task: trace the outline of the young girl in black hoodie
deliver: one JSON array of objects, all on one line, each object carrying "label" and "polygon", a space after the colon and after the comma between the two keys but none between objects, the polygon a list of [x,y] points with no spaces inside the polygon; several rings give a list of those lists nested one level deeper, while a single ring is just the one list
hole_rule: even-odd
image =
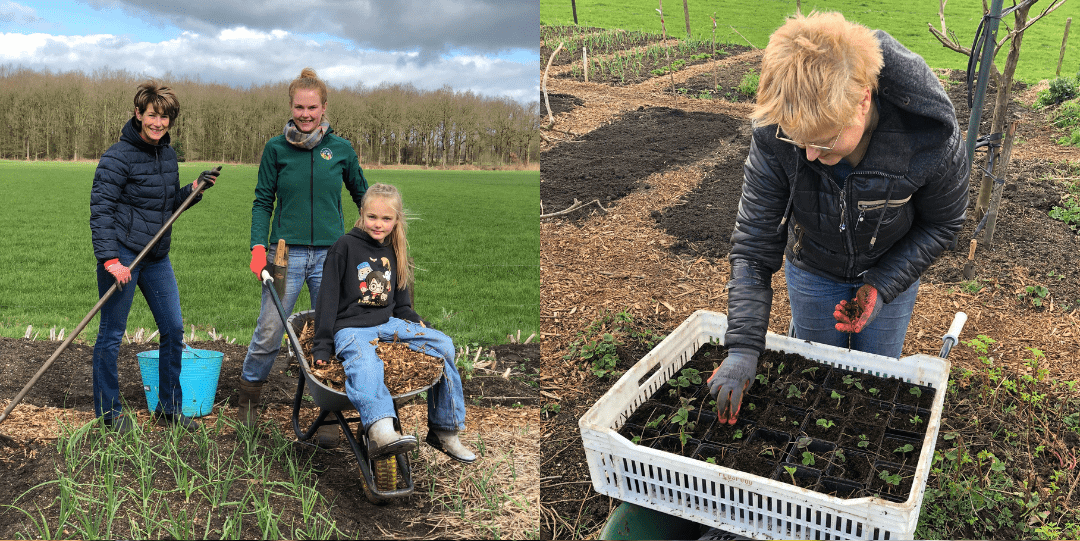
[{"label": "young girl in black hoodie", "polygon": [[318,366],[335,353],[342,362],[346,375],[346,393],[360,415],[363,427],[367,427],[369,459],[377,459],[413,450],[417,444],[416,438],[399,433],[392,398],[384,382],[384,364],[376,354],[375,339],[388,342],[396,339],[412,349],[443,359],[444,375],[428,392],[428,433],[424,441],[460,462],[471,463],[477,457],[459,441],[458,432],[464,428],[465,408],[460,377],[455,365],[455,348],[447,335],[424,325],[412,306],[411,284],[413,276],[406,238],[407,227],[400,193],[394,186],[374,183],[365,193],[359,218],[354,227],[329,248],[323,270],[323,280],[317,301],[312,356]]}]

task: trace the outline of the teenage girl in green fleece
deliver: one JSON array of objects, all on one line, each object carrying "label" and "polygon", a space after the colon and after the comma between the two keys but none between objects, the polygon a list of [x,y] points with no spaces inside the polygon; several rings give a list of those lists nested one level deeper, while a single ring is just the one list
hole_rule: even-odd
[{"label": "teenage girl in green fleece", "polygon": [[[251,257],[250,269],[258,278],[267,263],[273,260],[278,239],[286,239],[289,260],[285,294],[281,301],[286,312],[290,314],[305,282],[314,308],[318,295],[323,265],[328,248],[345,232],[340,188],[345,185],[358,209],[368,185],[349,141],[334,134],[326,117],[327,87],[311,68],[305,68],[289,87],[292,114],[282,134],[270,139],[264,147],[255,191],[250,239]],[[239,385],[238,420],[250,427],[257,423],[261,391],[281,347],[284,325],[268,291],[264,287],[260,314],[244,363]],[[323,428],[338,436],[336,427],[328,425]]]}]

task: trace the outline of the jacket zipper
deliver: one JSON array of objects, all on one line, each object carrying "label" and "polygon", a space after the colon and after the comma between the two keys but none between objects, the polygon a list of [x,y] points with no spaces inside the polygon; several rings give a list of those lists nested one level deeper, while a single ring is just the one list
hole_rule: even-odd
[{"label": "jacket zipper", "polygon": [[310,236],[310,240],[309,245],[314,246],[314,223],[315,219],[314,198],[314,174],[315,154],[314,149],[310,149],[311,159],[310,176],[309,180],[310,184],[309,194],[310,210],[309,218]]}]

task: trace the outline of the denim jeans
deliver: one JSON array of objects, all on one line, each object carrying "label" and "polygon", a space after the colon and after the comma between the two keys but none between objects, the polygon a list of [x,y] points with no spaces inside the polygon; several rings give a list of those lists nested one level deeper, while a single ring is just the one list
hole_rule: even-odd
[{"label": "denim jeans", "polygon": [[[93,354],[93,384],[95,415],[111,419],[122,413],[118,381],[117,360],[121,341],[124,334],[136,287],[141,290],[153,315],[160,334],[159,359],[159,402],[158,411],[170,414],[180,413],[182,408],[182,391],[179,380],[181,369],[183,342],[183,322],[180,308],[178,288],[169,257],[156,260],[144,259],[139,266],[132,268],[130,281],[108,299],[101,308],[99,330]],[[116,281],[100,262],[96,268],[99,296],[104,295]],[[129,267],[138,255],[122,245],[118,247],[120,262]]]},{"label": "denim jeans", "polygon": [[460,376],[455,365],[455,350],[451,339],[443,333],[434,329],[423,327],[419,324],[392,317],[387,323],[374,327],[354,327],[341,329],[334,334],[335,349],[346,373],[346,394],[359,413],[364,426],[369,427],[375,422],[383,418],[396,416],[392,398],[384,382],[384,363],[376,354],[376,347],[370,343],[377,338],[383,341],[393,341],[396,333],[398,340],[407,344],[410,349],[428,354],[443,359],[444,369],[443,375],[435,385],[427,391],[428,427],[443,431],[459,431],[464,429],[465,406]]},{"label": "denim jeans", "polygon": [[[282,320],[267,288],[263,286],[261,297],[261,307],[255,330],[244,361],[241,378],[249,382],[259,382],[266,381],[282,345],[282,339],[285,333],[285,324]],[[304,284],[307,284],[312,307],[314,308],[322,278],[322,272],[328,247],[316,247],[300,245],[290,245],[288,255],[288,269],[284,299],[280,299],[287,316],[291,315],[297,299]],[[267,250],[267,264],[272,262],[276,252],[276,244]]]},{"label": "denim jeans", "polygon": [[915,303],[920,279],[889,303],[883,305],[875,319],[859,333],[844,333],[835,329],[836,319],[832,316],[839,301],[853,299],[863,282],[843,283],[824,278],[785,262],[785,270],[789,299],[796,338],[896,358],[900,357],[904,340]]}]

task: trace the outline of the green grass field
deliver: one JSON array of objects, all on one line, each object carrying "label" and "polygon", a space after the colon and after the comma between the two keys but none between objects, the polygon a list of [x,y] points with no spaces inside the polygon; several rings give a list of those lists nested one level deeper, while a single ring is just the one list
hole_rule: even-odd
[{"label": "green grass field", "polygon": [[[521,330],[523,338],[539,330],[539,172],[393,170],[365,170],[368,183],[391,183],[400,189],[411,217],[409,239],[417,269],[415,309],[462,345],[473,343],[487,345],[506,342],[506,335]],[[71,332],[98,300],[89,224],[89,196],[96,163],[18,162],[0,160],[0,233],[0,292],[0,336],[22,337],[28,325],[47,336],[49,328]],[[175,222],[170,257],[177,276],[186,331],[195,325],[197,338],[206,339],[211,328],[246,345],[250,340],[259,309],[260,284],[248,268],[251,209],[257,173],[256,165],[225,165],[217,185]],[[157,329],[144,299],[137,293],[127,330]],[[180,165],[181,182],[190,182],[213,164],[193,163]],[[346,228],[351,227],[358,214],[347,194],[343,195]],[[97,334],[97,317],[79,337],[91,343]],[[301,294],[295,312],[311,307],[306,293]]]},{"label": "green grass field", "polygon": [[[863,0],[802,1],[802,12],[819,11],[840,11],[847,18],[872,28],[885,30],[915,52],[923,56],[932,68],[966,69],[967,57],[944,47],[928,30],[928,23],[940,30],[939,2],[926,0],[918,2],[887,0],[872,2]],[[770,34],[795,12],[795,2],[788,0],[744,0],[706,3],[699,0],[688,0],[692,38],[711,41],[713,34],[711,15],[717,18],[716,38],[718,42],[746,45],[748,41],[760,49],[766,45]],[[1067,2],[1026,30],[1015,78],[1030,83],[1054,78],[1067,18],[1080,18],[1080,3]],[[661,34],[658,0],[576,0],[578,24],[584,27],[615,28]],[[952,0],[946,5],[945,16],[947,27],[965,48],[970,48],[982,14],[982,2],[978,0]],[[571,0],[540,0],[540,24],[555,25],[574,24]],[[685,39],[686,33],[682,2],[671,0],[663,3],[668,36]],[[1075,29],[1070,29],[1070,38],[1061,70],[1062,75],[1076,75],[1080,65],[1080,40]],[[1004,16],[998,32],[999,41],[1014,24],[1013,15]],[[1029,19],[1041,13],[1051,2],[1038,2],[1029,12]],[[995,60],[999,69],[1003,69],[1008,49],[1006,45]],[[1004,10],[1013,4],[1005,1]]]}]

